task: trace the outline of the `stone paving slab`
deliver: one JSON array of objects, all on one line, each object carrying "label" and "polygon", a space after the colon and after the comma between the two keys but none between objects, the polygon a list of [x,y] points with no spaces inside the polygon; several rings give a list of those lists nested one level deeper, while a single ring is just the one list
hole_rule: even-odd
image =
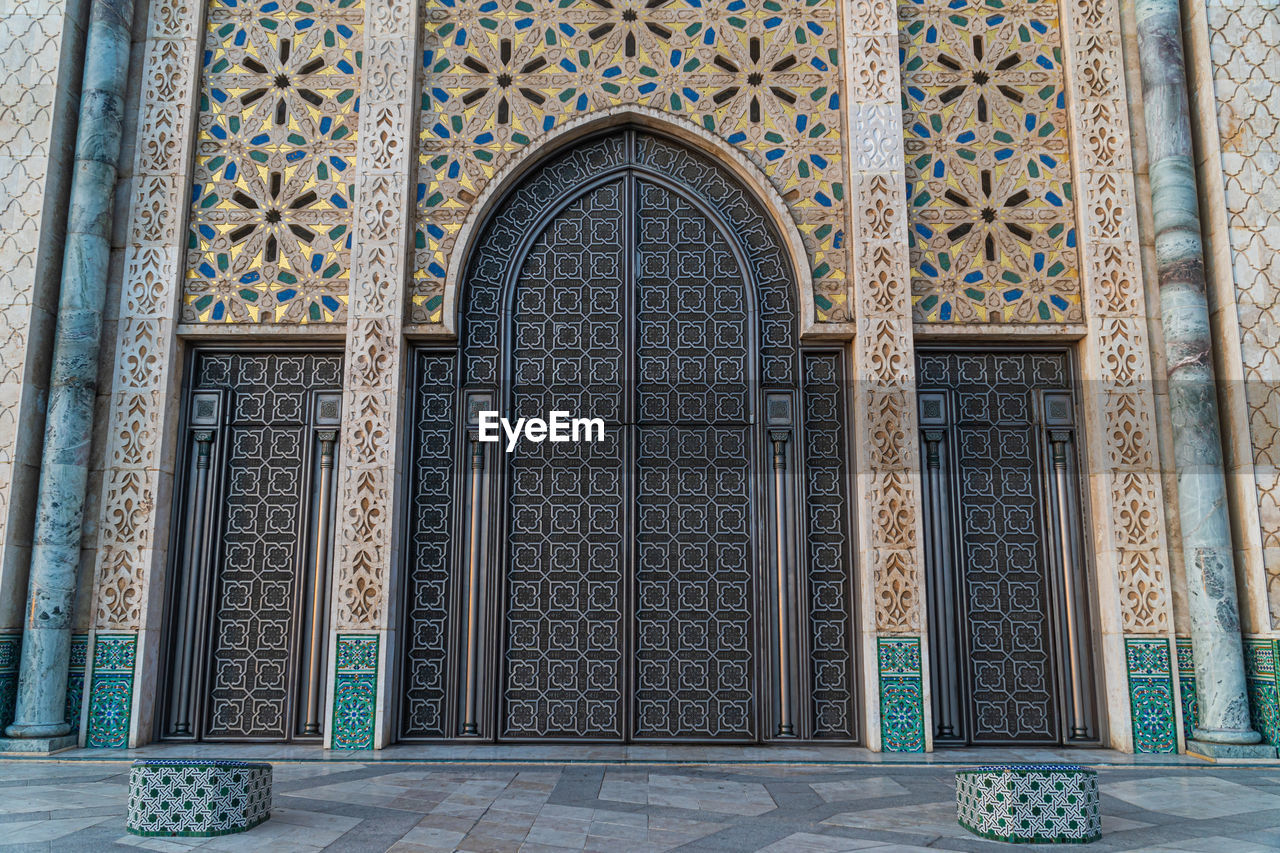
[{"label": "stone paving slab", "polygon": [[[832,851],[1035,850],[1049,847],[1003,845],[971,836],[954,821],[954,767],[926,763],[641,763],[497,764],[370,760],[365,753],[342,761],[278,760],[272,819],[245,833],[209,839],[137,838],[124,832],[129,762],[120,758],[57,758],[0,761],[0,851],[202,850],[307,853],[314,851],[470,851],[601,851],[753,851],[821,853]],[[1245,853],[1280,850],[1280,767],[1276,763],[1228,766],[1183,761],[1169,765],[1100,764],[1104,837],[1088,851],[1157,851]],[[991,752],[969,753],[968,765],[992,762]]]}]

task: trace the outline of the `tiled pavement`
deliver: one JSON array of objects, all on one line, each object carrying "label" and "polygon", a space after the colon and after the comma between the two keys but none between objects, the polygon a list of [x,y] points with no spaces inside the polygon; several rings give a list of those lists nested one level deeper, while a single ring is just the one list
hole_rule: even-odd
[{"label": "tiled pavement", "polygon": [[[270,755],[274,765],[274,804],[271,820],[246,833],[211,839],[142,839],[124,833],[129,758],[135,755],[220,754],[214,747],[160,747],[123,755],[81,751],[52,759],[0,761],[0,850],[98,851],[115,849],[265,851],[586,851],[751,850],[805,853],[851,850],[898,851],[1019,849],[977,839],[956,825],[953,780],[956,763],[1022,760],[1029,756],[996,752],[933,754],[929,763],[894,761],[859,750],[827,751],[775,750],[766,762],[724,757],[741,753],[670,748],[635,751],[614,760],[592,759],[592,747],[558,747],[559,762],[527,748],[481,749],[483,763],[460,761],[449,748],[406,748],[318,762],[318,749],[222,747],[221,754],[249,758]],[[1212,765],[1183,758],[1154,763],[1109,752],[1037,754],[1038,759],[1087,761],[1100,767],[1104,838],[1086,850],[1146,850],[1245,853],[1280,850],[1280,763]]]}]

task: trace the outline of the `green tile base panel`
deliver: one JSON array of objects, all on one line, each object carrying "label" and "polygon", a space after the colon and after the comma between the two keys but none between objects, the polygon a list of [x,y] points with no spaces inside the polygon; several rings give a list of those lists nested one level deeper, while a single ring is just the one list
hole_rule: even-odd
[{"label": "green tile base panel", "polygon": [[332,749],[369,749],[373,748],[376,717],[377,673],[379,653],[379,635],[338,635],[335,662],[334,697],[332,723]]},{"label": "green tile base panel", "polygon": [[78,733],[82,707],[88,639],[87,635],[73,635],[71,642],[70,659],[65,709],[65,721],[71,725],[73,733]]},{"label": "green tile base panel", "polygon": [[1177,745],[1172,666],[1169,642],[1164,638],[1125,638],[1125,645],[1134,747],[1135,753],[1177,753]]},{"label": "green tile base panel", "polygon": [[137,634],[98,634],[94,644],[86,746],[93,748],[124,748],[128,747],[136,656]]},{"label": "green tile base panel", "polygon": [[[1280,638],[1245,638],[1243,642],[1244,662],[1252,725],[1263,737],[1265,743],[1280,748],[1280,681],[1277,677],[1277,663],[1280,659]],[[1178,637],[1177,641],[1178,653],[1179,679],[1182,696],[1184,737],[1191,740],[1193,728],[1198,720],[1198,703],[1191,641],[1189,637]]]},{"label": "green tile base panel", "polygon": [[1265,742],[1272,746],[1280,746],[1280,680],[1277,676],[1277,663],[1280,659],[1280,638],[1245,638],[1244,644],[1245,672],[1253,727],[1262,735]]},{"label": "green tile base panel", "polygon": [[270,816],[272,772],[270,764],[219,760],[138,760],[131,767],[129,803],[126,827],[129,833],[140,836],[191,837],[211,837],[243,832],[265,821]]},{"label": "green tile base panel", "polygon": [[14,720],[20,657],[21,632],[5,632],[0,634],[0,732]]},{"label": "green tile base panel", "polygon": [[921,657],[920,639],[916,637],[879,637],[877,641],[882,749],[888,752],[923,752],[925,748]]},{"label": "green tile base panel", "polygon": [[1071,765],[1008,765],[982,767],[956,772],[956,797],[958,821],[963,828],[983,838],[1011,843],[1089,843],[1101,838],[1100,804],[1096,772]]},{"label": "green tile base panel", "polygon": [[1176,637],[1178,676],[1182,709],[1182,732],[1185,740],[1192,740],[1194,728],[1198,720],[1198,698],[1190,637]]}]

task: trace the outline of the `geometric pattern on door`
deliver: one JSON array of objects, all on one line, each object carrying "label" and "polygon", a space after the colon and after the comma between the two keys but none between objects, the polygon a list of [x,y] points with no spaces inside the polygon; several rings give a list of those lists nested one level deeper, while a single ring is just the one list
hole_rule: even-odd
[{"label": "geometric pattern on door", "polygon": [[953,594],[940,589],[934,610],[954,600],[956,635],[948,638],[940,625],[934,643],[950,645],[966,719],[957,722],[957,736],[971,744],[1058,743],[1064,739],[1063,686],[1069,664],[1058,649],[1066,644],[1062,610],[1061,568],[1048,440],[1045,425],[1045,392],[1069,395],[1072,387],[1067,356],[1061,352],[923,352],[918,355],[925,445],[930,467],[939,458],[944,473],[939,481],[946,493],[939,497],[950,512],[931,527],[931,535],[952,535]]},{"label": "geometric pattern on door", "polygon": [[[544,159],[502,200],[476,240],[462,293],[461,350],[454,395],[425,366],[449,355],[421,350],[416,384],[409,538],[435,568],[410,567],[406,631],[401,737],[450,738],[475,729],[483,738],[708,739],[758,740],[777,731],[776,645],[756,645],[776,628],[772,581],[763,576],[777,564],[763,514],[773,511],[771,478],[764,478],[761,387],[795,395],[799,376],[792,274],[775,227],[726,169],[666,138],[634,129],[597,135]],[[820,645],[829,659],[815,669],[802,657],[786,706],[801,736],[856,737],[851,600],[848,578],[843,407],[839,360],[826,354],[824,380],[811,391],[830,420],[812,426],[836,455],[806,489],[788,488],[786,501],[811,495],[825,507],[816,515],[788,514],[788,560],[807,559],[810,534],[822,549],[822,585],[809,594],[808,563],[787,568],[802,575],[787,607],[810,637],[793,643],[799,656]],[[513,417],[545,416],[553,407],[609,423],[603,443],[523,444],[513,453],[474,454],[472,402],[489,398]],[[454,500],[449,509],[422,488],[447,481]],[[825,705],[819,716],[811,689],[820,670]],[[801,441],[796,415],[786,415],[790,441]],[[471,554],[477,554],[480,587],[468,577]],[[479,539],[469,536],[472,516],[480,518]],[[453,444],[453,462],[442,463],[440,451]],[[788,465],[810,462],[801,449]]]},{"label": "geometric pattern on door", "polygon": [[339,355],[311,354],[204,352],[196,354],[193,387],[200,389],[227,389],[231,407],[226,426],[225,487],[215,523],[219,528],[206,642],[198,642],[196,649],[207,649],[208,670],[204,680],[205,717],[197,738],[212,740],[286,740],[294,735],[292,713],[299,675],[296,657],[303,578],[301,552],[309,531],[311,462],[309,418],[313,391],[341,389],[342,359]]}]

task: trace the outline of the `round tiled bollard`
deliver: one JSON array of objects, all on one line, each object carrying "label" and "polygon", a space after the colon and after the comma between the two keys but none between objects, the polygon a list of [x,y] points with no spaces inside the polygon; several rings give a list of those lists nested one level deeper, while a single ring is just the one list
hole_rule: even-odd
[{"label": "round tiled bollard", "polygon": [[228,760],[140,760],[134,762],[131,769],[127,829],[129,833],[142,836],[210,837],[242,832],[266,820],[270,816],[272,771],[270,764]]},{"label": "round tiled bollard", "polygon": [[1096,771],[1072,765],[1029,764],[987,766],[957,771],[956,788],[958,822],[962,827],[983,838],[1014,843],[1088,843],[1101,838],[1100,806]]}]

